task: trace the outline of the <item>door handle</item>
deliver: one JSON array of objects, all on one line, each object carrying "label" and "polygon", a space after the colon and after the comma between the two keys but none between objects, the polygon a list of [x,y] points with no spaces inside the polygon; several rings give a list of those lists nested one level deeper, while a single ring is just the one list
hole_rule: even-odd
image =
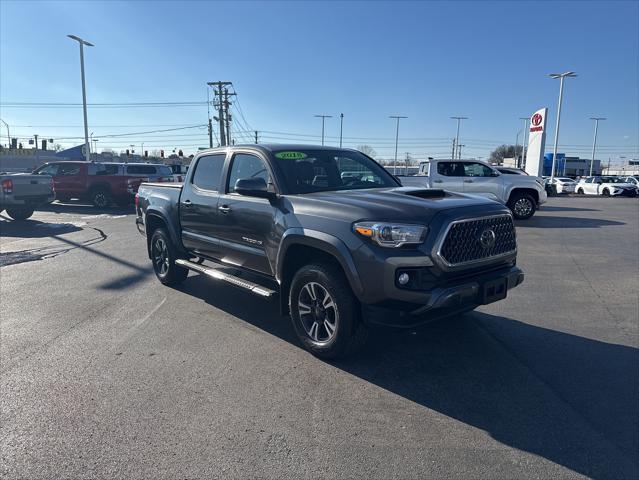
[{"label": "door handle", "polygon": [[225,214],[229,213],[231,209],[230,208],[228,205],[221,205],[223,206],[219,206],[218,209],[221,213]]},{"label": "door handle", "polygon": [[434,180],[433,183],[443,183],[443,181],[441,180]]},{"label": "door handle", "polygon": [[474,181],[472,180],[464,180],[464,183],[474,183]]},{"label": "door handle", "polygon": [[184,201],[183,204],[184,207],[189,208],[192,206],[192,202],[188,199]]}]

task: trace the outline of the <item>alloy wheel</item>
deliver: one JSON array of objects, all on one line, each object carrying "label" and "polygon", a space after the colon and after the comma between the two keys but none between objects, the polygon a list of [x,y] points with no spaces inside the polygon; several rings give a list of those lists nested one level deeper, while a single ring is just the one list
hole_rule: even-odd
[{"label": "alloy wheel", "polygon": [[306,333],[314,342],[321,343],[327,343],[335,336],[338,325],[339,315],[335,302],[325,287],[318,283],[314,282],[308,282],[302,288],[298,296],[298,308],[300,320]]},{"label": "alloy wheel", "polygon": [[153,248],[153,261],[156,272],[163,277],[168,272],[169,266],[169,258],[168,249],[166,243],[162,238],[158,238],[154,243]]},{"label": "alloy wheel", "polygon": [[530,200],[526,198],[519,198],[515,203],[514,208],[515,214],[519,217],[524,217],[530,215],[533,207]]}]

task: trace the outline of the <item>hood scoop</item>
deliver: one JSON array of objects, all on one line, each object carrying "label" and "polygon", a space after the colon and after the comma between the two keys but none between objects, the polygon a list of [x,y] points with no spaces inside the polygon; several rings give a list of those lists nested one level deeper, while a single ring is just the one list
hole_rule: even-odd
[{"label": "hood scoop", "polygon": [[419,190],[414,190],[404,192],[408,195],[420,198],[442,198],[446,196],[446,192],[441,189],[421,189]]}]

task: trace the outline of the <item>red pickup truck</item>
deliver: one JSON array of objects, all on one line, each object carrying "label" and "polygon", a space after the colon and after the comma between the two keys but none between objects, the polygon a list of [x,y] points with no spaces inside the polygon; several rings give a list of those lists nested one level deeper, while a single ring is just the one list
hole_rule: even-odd
[{"label": "red pickup truck", "polygon": [[50,175],[53,179],[57,199],[64,202],[74,198],[90,201],[95,206],[99,208],[108,207],[113,201],[122,205],[132,203],[139,184],[143,182],[174,182],[171,167],[162,164],[97,162],[71,161],[45,163],[32,173],[46,175]]}]

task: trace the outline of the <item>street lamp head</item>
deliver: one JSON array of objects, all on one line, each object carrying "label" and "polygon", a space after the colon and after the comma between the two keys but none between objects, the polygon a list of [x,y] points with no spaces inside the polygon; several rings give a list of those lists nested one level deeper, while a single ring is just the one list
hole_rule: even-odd
[{"label": "street lamp head", "polygon": [[608,118],[602,117],[590,117],[591,120],[605,120]]},{"label": "street lamp head", "polygon": [[554,79],[565,77],[577,77],[577,75],[575,72],[569,71],[568,72],[562,73],[555,73],[549,74],[550,77]]},{"label": "street lamp head", "polygon": [[89,46],[95,46],[91,43],[86,41],[75,35],[66,35],[70,38],[77,41],[82,44]]}]

